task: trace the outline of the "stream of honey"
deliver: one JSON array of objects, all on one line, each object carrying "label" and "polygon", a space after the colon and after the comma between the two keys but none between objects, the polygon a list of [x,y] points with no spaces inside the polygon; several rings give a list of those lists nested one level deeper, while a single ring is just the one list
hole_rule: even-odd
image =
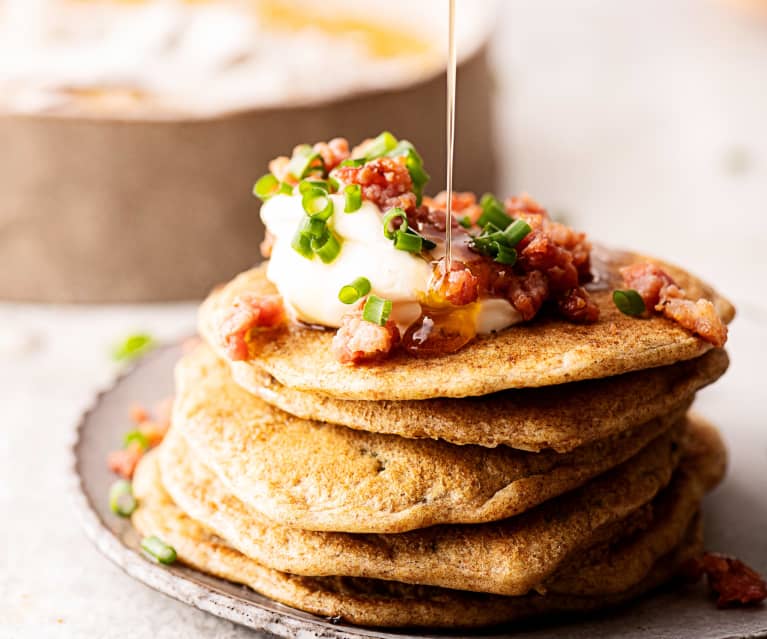
[{"label": "stream of honey", "polygon": [[454,150],[455,127],[456,77],[455,7],[455,0],[449,0],[448,52],[446,85],[447,89],[446,116],[446,191],[447,197],[445,235],[445,273],[450,272],[452,259],[452,205]]}]

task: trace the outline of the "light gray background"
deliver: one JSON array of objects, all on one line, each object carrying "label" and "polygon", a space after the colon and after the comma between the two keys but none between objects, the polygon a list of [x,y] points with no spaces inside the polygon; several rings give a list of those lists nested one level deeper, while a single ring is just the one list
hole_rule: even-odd
[{"label": "light gray background", "polygon": [[[761,18],[735,8],[736,2],[693,0],[618,2],[608,0],[504,0],[495,43],[500,150],[509,170],[503,174],[506,191],[524,189],[601,240],[663,255],[690,266],[732,296],[739,309],[729,347],[734,365],[724,379],[701,395],[696,408],[722,426],[734,450],[728,481],[713,495],[710,509],[728,516],[708,517],[709,528],[720,539],[730,535],[748,546],[742,557],[767,570],[766,530],[750,528],[746,522],[764,518],[767,507],[767,425],[762,406],[767,392],[763,363],[767,354],[767,90],[767,9]],[[0,602],[0,637],[27,639],[46,637],[164,638],[186,636],[231,638],[255,635],[166,598],[131,580],[99,555],[79,530],[66,497],[67,453],[74,423],[97,389],[107,385],[117,370],[106,355],[111,342],[140,327],[162,338],[180,337],[194,330],[194,305],[91,308],[0,305]],[[711,629],[711,637],[734,635],[733,627],[758,620],[758,614],[723,612],[722,621],[730,630]]]}]

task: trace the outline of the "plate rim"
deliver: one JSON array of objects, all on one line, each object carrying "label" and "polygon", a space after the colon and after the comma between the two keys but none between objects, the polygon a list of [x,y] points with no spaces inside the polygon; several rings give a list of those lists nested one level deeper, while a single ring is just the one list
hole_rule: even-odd
[{"label": "plate rim", "polygon": [[[403,639],[410,637],[426,638],[435,636],[428,633],[416,635],[382,632],[362,627],[358,629],[345,624],[336,626],[333,622],[295,609],[302,617],[295,616],[289,611],[271,610],[257,602],[240,597],[234,594],[217,592],[215,588],[195,579],[193,574],[201,572],[191,567],[184,566],[191,574],[178,575],[147,559],[124,543],[106,524],[94,507],[81,472],[82,460],[81,452],[85,440],[83,435],[95,412],[107,396],[128,377],[135,374],[148,363],[181,347],[183,340],[161,344],[125,367],[108,383],[95,393],[75,423],[71,443],[68,447],[68,462],[66,468],[68,497],[74,508],[77,519],[86,536],[99,552],[133,579],[175,600],[244,627],[289,639],[312,637],[319,639],[357,639],[364,637]],[[271,599],[275,605],[284,605]]]}]

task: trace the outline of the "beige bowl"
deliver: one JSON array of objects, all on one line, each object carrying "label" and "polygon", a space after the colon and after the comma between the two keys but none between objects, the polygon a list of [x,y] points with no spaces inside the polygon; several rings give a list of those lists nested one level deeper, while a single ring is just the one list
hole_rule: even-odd
[{"label": "beige bowl", "polygon": [[[197,298],[216,284],[260,260],[258,246],[263,236],[257,201],[251,194],[252,185],[272,157],[288,152],[296,143],[344,136],[355,142],[387,129],[416,143],[432,176],[430,191],[444,188],[444,138],[445,82],[442,75],[409,87],[340,99],[318,106],[252,110],[201,119],[130,119],[45,115],[0,115],[0,176],[0,299],[63,302],[124,302]],[[494,179],[490,82],[486,52],[483,48],[460,66],[457,114],[456,187],[481,191],[493,188]]]}]

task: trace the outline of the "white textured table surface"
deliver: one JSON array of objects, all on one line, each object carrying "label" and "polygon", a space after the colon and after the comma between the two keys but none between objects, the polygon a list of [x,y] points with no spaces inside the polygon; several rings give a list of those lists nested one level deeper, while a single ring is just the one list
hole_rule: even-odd
[{"label": "white textured table surface", "polygon": [[[530,191],[555,209],[609,241],[641,247],[680,261],[714,280],[740,307],[729,347],[734,365],[723,380],[701,394],[696,408],[724,427],[727,438],[762,442],[732,459],[730,476],[719,494],[740,491],[750,496],[752,508],[767,508],[767,447],[764,435],[765,362],[767,354],[767,250],[767,88],[767,22],[751,19],[722,3],[687,0],[638,2],[528,0],[505,3],[495,54],[499,66],[500,144],[510,171],[504,174],[506,186]],[[86,637],[143,639],[199,636],[225,639],[255,635],[166,598],[131,580],[99,555],[79,530],[65,497],[72,427],[96,390],[108,384],[117,371],[108,356],[109,344],[134,329],[146,329],[161,338],[173,339],[193,332],[193,305],[118,308],[50,308],[0,305],[0,638]],[[746,482],[737,469],[745,459],[765,465],[765,476]]]}]

